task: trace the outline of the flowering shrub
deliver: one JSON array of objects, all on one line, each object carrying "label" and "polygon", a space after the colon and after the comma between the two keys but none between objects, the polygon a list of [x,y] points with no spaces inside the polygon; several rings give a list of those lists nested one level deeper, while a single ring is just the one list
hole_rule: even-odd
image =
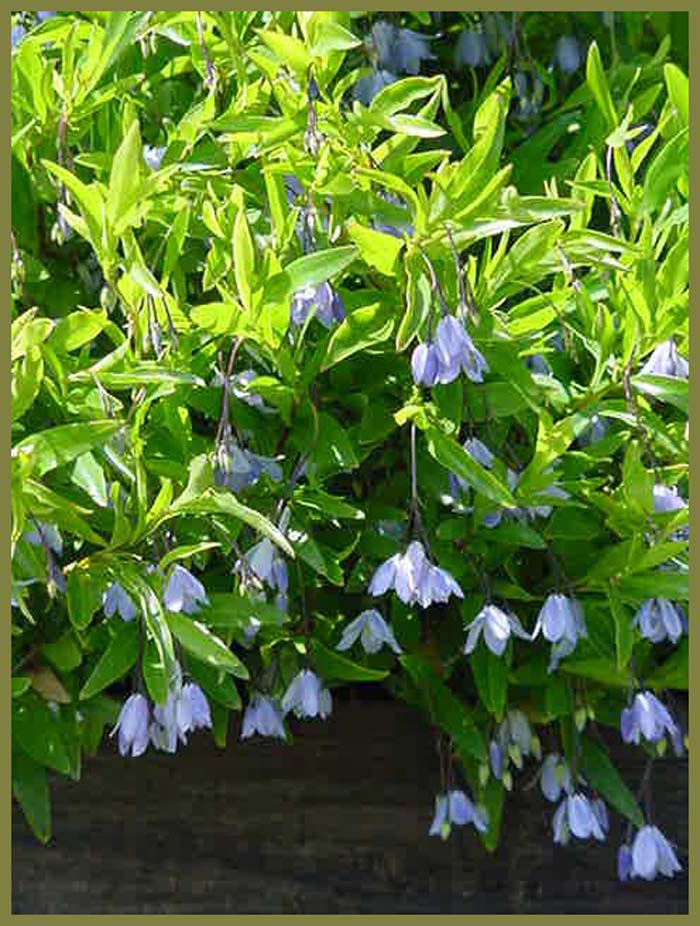
[{"label": "flowering shrub", "polygon": [[[671,691],[687,689],[688,81],[660,48],[620,46],[619,23],[595,20],[599,43],[559,29],[537,60],[528,49],[528,15],[425,14],[411,18],[342,13],[114,13],[26,16],[13,30],[12,614],[13,790],[38,838],[51,835],[46,769],[79,778],[82,756],[94,753],[107,732],[122,756],[176,750],[203,727],[224,747],[232,714],[242,713],[240,737],[286,737],[301,722],[329,717],[339,685],[382,682],[392,695],[415,706],[436,729],[442,762],[433,823],[426,794],[426,834],[448,837],[452,826],[471,824],[489,850],[499,841],[506,793],[516,799],[523,767],[538,763],[542,794],[552,805],[553,842],[607,838],[610,811],[629,823],[619,858],[619,878],[671,876],[680,868],[674,847],[652,822],[650,762],[686,745]],[[601,727],[648,754],[649,764],[637,797],[608,756]],[[614,66],[606,72],[601,51],[614,37]]]}]

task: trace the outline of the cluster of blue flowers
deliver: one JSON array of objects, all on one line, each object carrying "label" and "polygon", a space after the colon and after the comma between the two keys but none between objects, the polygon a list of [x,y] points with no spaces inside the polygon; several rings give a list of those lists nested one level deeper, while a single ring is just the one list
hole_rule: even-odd
[{"label": "cluster of blue flowers", "polygon": [[447,314],[438,321],[434,338],[416,346],[412,355],[411,364],[414,384],[429,387],[452,383],[463,371],[472,382],[483,383],[483,376],[489,369],[487,362],[475,346],[462,323],[454,316]]},{"label": "cluster of blue flowers", "polygon": [[150,744],[159,750],[174,753],[179,742],[186,744],[188,732],[212,727],[209,703],[199,686],[192,682],[183,683],[181,667],[176,662],[166,701],[163,705],[153,705],[143,694],[136,692],[129,696],[123,706],[112,734],[118,733],[119,754],[135,757],[142,755]]}]

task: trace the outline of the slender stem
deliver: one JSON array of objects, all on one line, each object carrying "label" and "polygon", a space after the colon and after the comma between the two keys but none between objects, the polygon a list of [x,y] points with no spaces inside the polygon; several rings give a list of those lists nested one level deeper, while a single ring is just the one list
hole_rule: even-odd
[{"label": "slender stem", "polygon": [[216,71],[208,49],[204,37],[204,32],[201,12],[198,11],[196,15],[197,28],[201,49],[204,57],[207,74],[206,83],[210,88],[215,86],[216,82]]},{"label": "slender stem", "polygon": [[417,475],[416,446],[416,425],[412,421],[410,435],[411,461],[411,500],[412,504],[418,504]]},{"label": "slender stem", "polygon": [[421,251],[421,255],[428,269],[431,280],[431,285],[433,292],[437,294],[439,298],[443,312],[449,314],[449,306],[443,289],[438,279],[431,261],[430,261],[424,251]]},{"label": "slender stem", "polygon": [[621,237],[621,225],[620,227],[621,212],[617,198],[615,194],[612,179],[612,168],[613,148],[608,146],[606,154],[606,173],[607,181],[611,198],[611,228],[614,236]]}]

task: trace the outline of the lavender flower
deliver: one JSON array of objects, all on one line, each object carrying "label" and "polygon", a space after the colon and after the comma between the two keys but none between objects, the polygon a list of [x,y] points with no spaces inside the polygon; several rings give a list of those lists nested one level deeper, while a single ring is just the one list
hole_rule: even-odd
[{"label": "lavender flower", "polygon": [[137,610],[131,599],[118,582],[114,582],[107,590],[102,597],[103,610],[107,618],[111,618],[117,612],[123,621],[132,621],[137,614]]},{"label": "lavender flower", "polygon": [[656,484],[653,488],[653,509],[655,513],[669,513],[687,508],[687,503],[680,495],[677,488]]},{"label": "lavender flower", "polygon": [[467,66],[474,68],[487,65],[492,61],[485,34],[468,30],[463,30],[460,35],[455,48],[455,66],[459,68]]},{"label": "lavender flower", "polygon": [[254,693],[246,709],[243,720],[241,740],[249,738],[255,734],[282,739],[286,739],[286,732],[284,726],[282,712],[272,699],[261,693]]},{"label": "lavender flower", "polygon": [[353,89],[353,95],[354,99],[368,106],[374,98],[384,87],[396,82],[398,78],[393,74],[387,70],[381,69],[373,69],[370,74],[360,79]]},{"label": "lavender flower", "polygon": [[686,379],[689,375],[689,362],[679,354],[672,338],[656,347],[640,371],[640,375],[660,375]]},{"label": "lavender flower", "polygon": [[532,754],[539,758],[540,752],[540,746],[538,738],[533,735],[527,719],[523,712],[517,709],[513,709],[508,711],[498,731],[496,740],[504,758],[506,754],[517,768],[521,769],[523,765],[523,758]]},{"label": "lavender flower", "polygon": [[325,328],[330,329],[345,318],[345,310],[342,300],[327,281],[315,286],[308,286],[296,293],[293,297],[290,310],[291,323],[298,326],[304,325],[311,310],[315,308],[315,314],[317,318]]},{"label": "lavender flower", "polygon": [[579,445],[583,447],[592,445],[597,443],[605,437],[608,431],[608,425],[605,419],[596,414],[592,416],[589,427],[583,433],[579,435],[578,440]]},{"label": "lavender flower", "polygon": [[133,757],[137,757],[143,754],[147,748],[149,740],[149,702],[142,694],[134,693],[125,702],[120,712],[119,717],[111,735],[118,732],[119,751],[122,756],[129,754]]},{"label": "lavender flower", "polygon": [[402,650],[396,640],[392,630],[378,611],[374,609],[364,611],[345,628],[340,641],[335,648],[340,651],[349,650],[359,637],[365,653],[372,654],[377,652],[385,645],[389,646],[396,654],[401,654]]},{"label": "lavender flower", "polygon": [[639,628],[642,637],[658,644],[668,638],[674,645],[683,634],[683,621],[677,605],[667,599],[661,598],[652,598],[643,602],[634,617],[632,624]]},{"label": "lavender flower", "polygon": [[244,558],[244,562],[238,560],[233,570],[238,571],[250,570],[259,581],[265,583],[273,590],[277,590],[282,596],[286,596],[288,585],[288,578],[286,562],[268,537],[264,539],[250,549]]},{"label": "lavender flower", "polygon": [[319,716],[324,719],[330,716],[332,708],[332,700],[330,692],[323,685],[321,680],[310,669],[304,669],[297,674],[290,684],[282,700],[282,711],[285,716],[291,711],[299,718],[312,718]]},{"label": "lavender flower", "polygon": [[376,597],[384,594],[392,587],[400,599],[407,604],[420,604],[424,609],[435,603],[446,603],[453,594],[462,599],[463,591],[448,572],[430,563],[420,542],[414,540],[409,546],[405,554],[396,554],[380,566],[376,571],[369,585],[369,594]]},{"label": "lavender flower", "polygon": [[413,379],[416,385],[422,385],[426,387],[432,387],[438,382],[438,378],[440,366],[440,360],[437,348],[434,343],[427,342],[418,344],[412,353],[411,363]]},{"label": "lavender flower", "polygon": [[404,73],[415,75],[419,73],[422,60],[434,59],[434,55],[430,52],[427,37],[406,28],[399,28],[384,20],[373,23],[370,40],[371,46],[376,55],[380,69],[387,71],[393,74]]},{"label": "lavender flower", "polygon": [[670,878],[682,869],[670,843],[655,825],[646,825],[639,830],[634,839],[631,849],[627,846],[621,846],[618,855],[618,875],[622,881],[634,878],[641,878],[649,881],[653,880],[660,874]]},{"label": "lavender flower", "polygon": [[429,835],[433,836],[438,835],[444,840],[449,837],[452,825],[465,825],[472,823],[479,832],[485,832],[488,827],[488,818],[484,809],[475,806],[462,790],[451,790],[444,794],[437,795],[435,801],[435,815],[429,830]]},{"label": "lavender flower", "polygon": [[464,650],[465,655],[471,654],[474,650],[483,631],[485,644],[496,657],[502,655],[512,634],[526,640],[530,638],[515,615],[509,614],[491,604],[486,604],[477,615],[473,622],[467,626],[468,634]]},{"label": "lavender flower", "polygon": [[185,568],[178,564],[173,567],[163,593],[163,604],[166,609],[173,612],[182,612],[188,614],[195,614],[203,604],[208,604],[208,599],[203,585]]},{"label": "lavender flower", "polygon": [[558,40],[555,47],[555,59],[561,70],[566,74],[574,73],[580,67],[581,61],[581,50],[578,42],[575,37],[568,35],[562,35]]},{"label": "lavender flower", "polygon": [[176,751],[178,741],[186,744],[188,732],[203,728],[211,728],[212,724],[209,705],[205,696],[197,684],[190,682],[183,685],[181,667],[176,663],[167,698],[165,704],[153,706],[153,718],[149,730],[150,740],[156,748],[172,753]]},{"label": "lavender flower", "polygon": [[217,460],[214,470],[215,483],[219,486],[226,486],[234,492],[238,492],[244,488],[254,485],[264,472],[271,480],[278,482],[282,479],[282,469],[276,460],[253,453],[240,447],[231,436],[221,442],[217,450]]},{"label": "lavender flower", "polygon": [[253,407],[262,409],[266,407],[264,402],[261,396],[248,390],[248,384],[259,376],[254,370],[249,369],[240,372],[231,377],[231,390],[233,395],[241,401]]},{"label": "lavender flower", "polygon": [[570,794],[572,790],[572,781],[570,769],[564,758],[558,754],[554,753],[546,756],[541,768],[540,777],[540,784],[543,795],[549,801],[553,803],[558,801],[562,793]]},{"label": "lavender flower", "polygon": [[554,671],[562,658],[571,654],[575,648],[580,637],[587,638],[587,631],[580,602],[560,594],[551,594],[546,600],[538,616],[536,624],[532,634],[532,640],[536,638],[541,631],[546,640],[554,644],[552,648],[549,672]]},{"label": "lavender flower", "polygon": [[620,726],[622,738],[624,742],[638,745],[641,737],[652,743],[658,742],[667,731],[672,737],[677,735],[677,726],[666,707],[649,691],[636,693],[631,707],[623,709],[621,716]]},{"label": "lavender flower", "polygon": [[160,169],[162,161],[167,149],[166,146],[154,146],[144,145],[142,154],[145,164],[154,172]]},{"label": "lavender flower", "polygon": [[491,740],[489,747],[489,762],[492,774],[498,780],[502,779],[504,771],[504,756],[503,749],[499,743],[495,740]]},{"label": "lavender flower", "polygon": [[555,812],[553,819],[554,840],[556,844],[566,845],[571,835],[579,839],[586,839],[592,836],[599,841],[604,841],[608,827],[607,822],[607,812],[602,801],[596,800],[592,801],[581,793],[577,792],[566,796]]},{"label": "lavender flower", "polygon": [[453,316],[447,315],[442,317],[436,326],[435,341],[438,351],[440,362],[438,382],[445,384],[453,381],[462,369],[472,382],[479,383],[483,382],[483,373],[490,371],[487,362],[476,348],[461,322]]},{"label": "lavender flower", "polygon": [[633,865],[631,848],[628,845],[624,844],[618,848],[617,859],[617,871],[619,881],[624,882],[628,881],[632,876],[632,869]]}]

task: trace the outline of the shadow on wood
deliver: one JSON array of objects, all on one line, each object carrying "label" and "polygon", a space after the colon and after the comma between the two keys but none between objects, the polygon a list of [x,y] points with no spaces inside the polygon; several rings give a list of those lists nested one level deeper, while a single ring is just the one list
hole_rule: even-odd
[{"label": "shadow on wood", "polygon": [[[530,763],[516,780],[516,792],[505,804],[505,838],[494,856],[485,852],[472,828],[454,831],[448,843],[428,836],[435,792],[440,788],[433,740],[421,717],[399,703],[340,699],[329,722],[295,723],[293,746],[256,739],[239,745],[232,736],[226,751],[218,751],[208,736],[198,734],[175,757],[152,752],[137,760],[120,758],[113,741],[105,743],[98,757],[86,763],[81,783],[53,780],[54,837],[46,848],[35,842],[16,805],[13,814],[13,914],[197,913],[610,913],[672,914],[688,912],[687,869],[675,880],[620,885],[616,879],[616,853],[623,826],[614,814],[607,844],[552,845],[551,819],[554,808],[543,799],[538,787],[521,790],[536,768]],[[688,848],[687,762],[665,759],[653,772],[657,822],[668,838]],[[613,755],[626,780],[635,788],[643,773],[641,751],[611,743]]]}]

